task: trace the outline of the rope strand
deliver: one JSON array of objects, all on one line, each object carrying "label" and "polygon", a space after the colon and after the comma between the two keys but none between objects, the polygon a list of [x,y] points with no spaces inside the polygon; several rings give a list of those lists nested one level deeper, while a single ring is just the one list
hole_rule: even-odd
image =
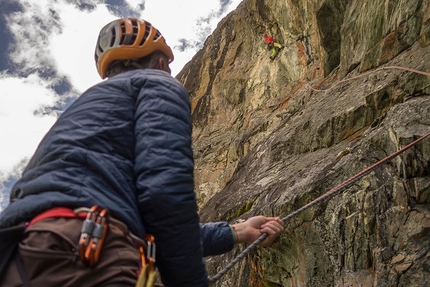
[{"label": "rope strand", "polygon": [[310,87],[313,91],[317,92],[328,91],[332,90],[333,88],[342,83],[349,81],[366,76],[367,75],[377,72],[377,71],[395,69],[402,70],[423,75],[430,77],[430,73],[425,72],[418,70],[400,66],[388,66],[384,67],[381,67],[374,70],[372,70],[368,71],[356,76],[354,76],[350,78],[344,79],[337,82],[330,87],[326,89],[317,89],[311,86]]},{"label": "rope strand", "polygon": [[[430,132],[409,144],[404,147],[396,152],[393,153],[381,160],[348,179],[332,189],[300,208],[290,214],[282,219],[283,223],[295,216],[311,207],[316,205],[339,192],[366,175],[382,164],[390,160],[399,155],[408,149],[424,139],[429,136],[430,136]],[[218,280],[227,272],[237,263],[248,254],[251,250],[265,239],[268,235],[265,233],[252,243],[232,261],[222,270],[212,278],[209,279],[210,284],[214,284]]]}]

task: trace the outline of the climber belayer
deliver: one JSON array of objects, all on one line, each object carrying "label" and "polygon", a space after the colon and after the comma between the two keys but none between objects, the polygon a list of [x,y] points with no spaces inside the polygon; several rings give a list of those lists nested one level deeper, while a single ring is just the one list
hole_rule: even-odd
[{"label": "climber belayer", "polygon": [[[0,213],[0,287],[21,286],[58,286],[149,287],[155,284],[157,272],[163,286],[210,287],[204,257],[222,254],[231,251],[236,244],[253,242],[263,234],[268,234],[260,246],[271,246],[284,228],[280,218],[255,215],[242,222],[232,223],[221,221],[200,223],[197,200],[194,188],[191,107],[188,91],[171,74],[170,64],[174,59],[173,52],[160,31],[147,21],[136,18],[120,18],[107,23],[101,30],[96,41],[94,57],[96,69],[103,81],[89,88],[73,102],[48,131],[22,175],[11,188],[9,205]],[[93,21],[86,26],[90,29],[99,24]]]},{"label": "climber belayer", "polygon": [[264,39],[264,40],[267,45],[268,50],[272,50],[270,51],[272,52],[270,58],[272,60],[274,60],[280,49],[284,48],[283,47],[282,45],[275,41],[275,39],[271,37],[266,34],[265,33],[263,37]]}]

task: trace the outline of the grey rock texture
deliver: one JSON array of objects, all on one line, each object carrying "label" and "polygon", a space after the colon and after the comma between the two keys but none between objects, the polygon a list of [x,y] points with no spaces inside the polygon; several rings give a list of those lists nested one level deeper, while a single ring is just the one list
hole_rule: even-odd
[{"label": "grey rock texture", "polygon": [[[354,175],[430,131],[430,59],[430,0],[408,0],[363,1],[355,0],[264,0],[244,0],[237,9],[224,18],[196,55],[177,76],[190,93],[192,104],[195,168],[195,183],[202,221],[224,220],[232,222],[259,214],[284,217]],[[256,248],[217,282],[217,286],[430,286],[430,137],[384,164],[339,194],[286,222],[286,230],[271,248]],[[243,250],[244,246],[239,246],[228,254],[207,259],[208,275],[213,276]],[[271,62],[262,37],[265,32],[285,45],[275,60]]]}]

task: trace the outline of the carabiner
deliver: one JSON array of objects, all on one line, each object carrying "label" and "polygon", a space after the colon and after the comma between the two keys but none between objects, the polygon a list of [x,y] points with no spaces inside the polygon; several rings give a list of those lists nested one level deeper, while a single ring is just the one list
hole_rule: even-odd
[{"label": "carabiner", "polygon": [[107,233],[108,227],[107,218],[106,218],[108,211],[107,209],[104,209],[98,214],[92,234],[92,238],[90,239],[90,243],[85,253],[85,258],[89,263],[91,267],[98,263],[100,255]]},{"label": "carabiner", "polygon": [[156,253],[156,248],[155,239],[153,235],[149,234],[145,236],[144,239],[146,243],[146,259],[151,268],[153,268],[155,263]]},{"label": "carabiner", "polygon": [[88,212],[85,220],[83,223],[81,231],[81,235],[79,240],[79,244],[80,258],[82,262],[86,262],[85,254],[87,248],[90,243],[93,231],[95,227],[95,223],[98,213],[99,207],[97,206],[93,206],[89,212]]}]

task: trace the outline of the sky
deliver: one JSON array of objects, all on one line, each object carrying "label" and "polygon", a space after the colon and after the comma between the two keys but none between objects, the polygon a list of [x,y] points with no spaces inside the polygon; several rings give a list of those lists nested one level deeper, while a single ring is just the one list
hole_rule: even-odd
[{"label": "sky", "polygon": [[91,86],[101,81],[94,64],[94,48],[99,31],[107,23],[121,17],[135,17],[147,20],[160,31],[173,51],[175,59],[170,66],[173,76],[177,75],[183,67],[203,46],[205,40],[213,31],[220,20],[237,7],[242,0],[0,0],[0,213],[9,202],[10,189],[19,177],[43,137],[61,113],[83,92]]}]

